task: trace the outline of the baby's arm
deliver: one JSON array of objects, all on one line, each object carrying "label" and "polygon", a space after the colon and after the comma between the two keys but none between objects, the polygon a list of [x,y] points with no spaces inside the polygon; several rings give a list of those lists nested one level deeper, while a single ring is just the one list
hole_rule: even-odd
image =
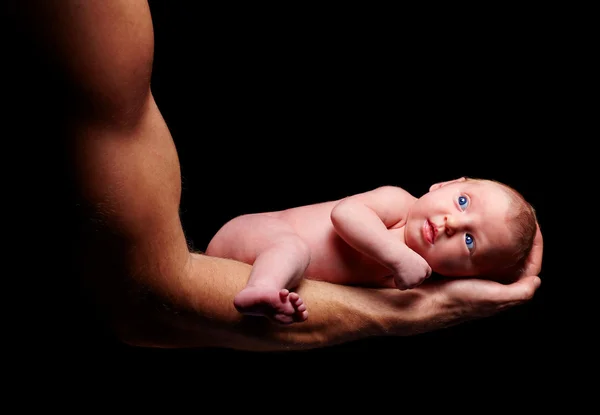
[{"label": "baby's arm", "polygon": [[389,186],[384,186],[373,190],[346,198],[339,202],[332,211],[331,218],[333,225],[340,237],[357,250],[374,259],[389,269],[394,275],[396,286],[401,289],[414,288],[431,275],[431,269],[425,260],[388,230],[405,218],[409,207],[417,199],[401,188]]}]

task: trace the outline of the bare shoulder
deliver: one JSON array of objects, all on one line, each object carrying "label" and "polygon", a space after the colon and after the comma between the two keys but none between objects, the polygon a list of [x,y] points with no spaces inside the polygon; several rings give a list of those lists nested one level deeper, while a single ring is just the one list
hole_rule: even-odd
[{"label": "bare shoulder", "polygon": [[28,2],[14,2],[14,17],[18,25],[33,33],[33,40],[41,50],[51,53],[43,62],[59,71],[66,90],[75,92],[68,97],[73,100],[76,111],[71,115],[88,123],[97,123],[114,125],[138,121],[148,99],[153,60],[154,39],[152,21],[147,0],[80,1],[74,0],[36,2],[34,6]]}]

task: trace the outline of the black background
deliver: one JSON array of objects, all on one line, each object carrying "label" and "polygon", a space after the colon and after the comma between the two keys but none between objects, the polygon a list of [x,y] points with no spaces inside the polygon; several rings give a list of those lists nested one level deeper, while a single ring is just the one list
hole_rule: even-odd
[{"label": "black background", "polygon": [[[155,56],[152,90],[178,149],[182,171],[183,188],[181,212],[185,232],[194,249],[202,250],[223,223],[238,214],[278,209],[339,198],[386,184],[401,186],[419,196],[433,183],[463,175],[498,179],[519,189],[536,209],[546,242],[541,286],[532,302],[486,319],[410,338],[371,339],[304,353],[312,355],[359,351],[382,356],[401,348],[409,353],[425,350],[492,350],[500,354],[520,355],[525,350],[547,349],[568,332],[556,307],[560,293],[558,226],[553,221],[554,189],[562,174],[559,143],[569,125],[563,99],[566,87],[560,80],[563,58],[556,55],[557,39],[517,19],[507,26],[487,19],[446,22],[428,14],[396,13],[385,10],[329,10],[288,6],[284,9],[191,6],[187,3],[150,1],[155,31]],[[50,343],[78,353],[83,349],[157,356],[167,354],[246,354],[229,351],[138,350],[113,343],[97,324],[74,288],[70,269],[69,244],[71,204],[61,166],[60,133],[54,112],[62,94],[48,73],[42,71],[8,27],[3,95],[11,107],[5,117],[12,144],[7,162],[19,167],[10,171],[17,185],[7,191],[21,202],[13,211],[14,243],[27,258],[13,257],[29,271],[19,280],[44,298],[33,306],[20,308],[30,323],[25,330],[41,344]]]}]

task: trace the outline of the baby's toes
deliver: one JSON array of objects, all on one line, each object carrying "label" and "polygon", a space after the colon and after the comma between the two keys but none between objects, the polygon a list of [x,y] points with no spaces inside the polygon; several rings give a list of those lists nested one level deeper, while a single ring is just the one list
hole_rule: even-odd
[{"label": "baby's toes", "polygon": [[306,321],[308,318],[308,312],[305,305],[303,305],[301,306],[305,308],[302,310],[298,309],[298,310],[295,315],[295,321],[299,322]]},{"label": "baby's toes", "polygon": [[295,308],[303,304],[303,301],[297,293],[290,293],[289,298],[290,301],[294,307]]},{"label": "baby's toes", "polygon": [[279,300],[283,303],[285,303],[287,301],[290,294],[289,290],[285,289],[281,289],[279,292]]}]

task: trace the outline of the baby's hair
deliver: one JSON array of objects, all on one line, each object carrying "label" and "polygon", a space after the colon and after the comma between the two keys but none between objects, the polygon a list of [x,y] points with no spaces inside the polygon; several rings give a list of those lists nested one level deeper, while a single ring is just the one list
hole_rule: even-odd
[{"label": "baby's hair", "polygon": [[509,227],[516,237],[517,244],[512,263],[508,264],[508,267],[516,267],[517,271],[517,275],[523,272],[526,260],[532,248],[537,229],[537,216],[534,207],[526,200],[522,194],[512,187],[504,183],[491,179],[471,178],[467,176],[467,180],[478,181],[486,181],[498,184],[505,190],[510,200],[511,205],[514,207],[514,212],[509,223]]}]

